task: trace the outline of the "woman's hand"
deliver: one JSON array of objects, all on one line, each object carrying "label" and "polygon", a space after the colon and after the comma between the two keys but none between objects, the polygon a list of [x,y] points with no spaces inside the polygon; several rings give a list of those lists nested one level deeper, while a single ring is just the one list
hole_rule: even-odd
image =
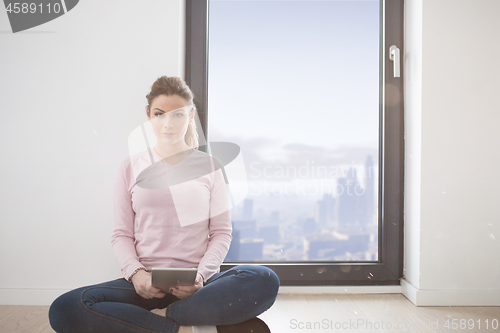
[{"label": "woman's hand", "polygon": [[180,299],[182,299],[192,295],[197,291],[203,287],[203,277],[198,272],[197,274],[194,286],[177,286],[174,288],[170,288],[170,293]]},{"label": "woman's hand", "polygon": [[132,278],[132,282],[137,294],[146,299],[157,298],[162,298],[167,295],[159,289],[151,285],[151,273],[147,272],[143,270],[139,270]]}]

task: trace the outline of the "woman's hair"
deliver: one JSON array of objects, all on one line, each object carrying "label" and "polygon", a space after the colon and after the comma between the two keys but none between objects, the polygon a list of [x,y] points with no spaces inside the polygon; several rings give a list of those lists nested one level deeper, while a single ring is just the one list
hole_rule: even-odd
[{"label": "woman's hair", "polygon": [[[173,77],[161,76],[152,85],[150,93],[146,97],[148,101],[148,105],[147,109],[148,117],[151,110],[151,104],[155,98],[161,95],[171,96],[172,95],[177,95],[185,99],[188,105],[193,105],[193,111],[197,109],[193,101],[194,95],[186,83],[178,77]],[[194,119],[190,121],[184,139],[187,145],[192,148],[198,148],[199,146],[198,135]]]}]

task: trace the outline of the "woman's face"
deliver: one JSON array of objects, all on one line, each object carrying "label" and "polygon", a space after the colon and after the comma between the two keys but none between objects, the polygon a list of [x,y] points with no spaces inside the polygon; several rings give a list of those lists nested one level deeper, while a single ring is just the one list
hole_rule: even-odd
[{"label": "woman's face", "polygon": [[188,106],[185,99],[177,95],[165,96],[167,95],[161,95],[156,97],[151,104],[148,119],[151,123],[159,144],[171,145],[184,143],[184,139],[189,123],[194,118],[194,111],[192,111],[193,105]]}]

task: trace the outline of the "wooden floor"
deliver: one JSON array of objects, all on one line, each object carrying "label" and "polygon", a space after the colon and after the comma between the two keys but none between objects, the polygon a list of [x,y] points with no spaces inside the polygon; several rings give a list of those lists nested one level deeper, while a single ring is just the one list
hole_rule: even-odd
[{"label": "wooden floor", "polygon": [[[269,325],[272,333],[309,332],[464,332],[495,332],[500,333],[500,307],[416,307],[401,294],[301,295],[284,295],[280,294],[272,308],[258,316]],[[48,306],[0,306],[0,333],[16,332],[37,333],[45,333],[54,332],[50,327],[48,321]],[[457,328],[453,329],[455,323]]]}]

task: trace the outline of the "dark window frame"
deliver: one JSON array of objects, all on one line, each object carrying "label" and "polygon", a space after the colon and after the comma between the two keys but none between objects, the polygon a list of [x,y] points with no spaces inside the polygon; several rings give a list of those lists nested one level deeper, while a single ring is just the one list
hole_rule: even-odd
[{"label": "dark window frame", "polygon": [[[381,0],[380,5],[381,18],[380,33],[380,73],[380,145],[379,158],[380,164],[379,185],[379,250],[378,261],[312,262],[253,262],[247,264],[260,264],[273,269],[279,277],[282,286],[375,285],[399,285],[403,274],[403,207],[404,167],[403,71],[400,78],[393,78],[393,63],[389,58],[389,47],[394,44],[400,48],[401,60],[404,53],[403,22],[404,0]],[[186,49],[185,80],[194,93],[199,117],[203,131],[208,139],[208,25],[209,0],[186,0]],[[221,267],[222,272],[241,263],[225,263]],[[400,100],[393,105],[383,105],[383,101],[388,99],[392,101]],[[397,89],[382,89],[389,84]],[[382,76],[382,69],[386,72]]]}]

